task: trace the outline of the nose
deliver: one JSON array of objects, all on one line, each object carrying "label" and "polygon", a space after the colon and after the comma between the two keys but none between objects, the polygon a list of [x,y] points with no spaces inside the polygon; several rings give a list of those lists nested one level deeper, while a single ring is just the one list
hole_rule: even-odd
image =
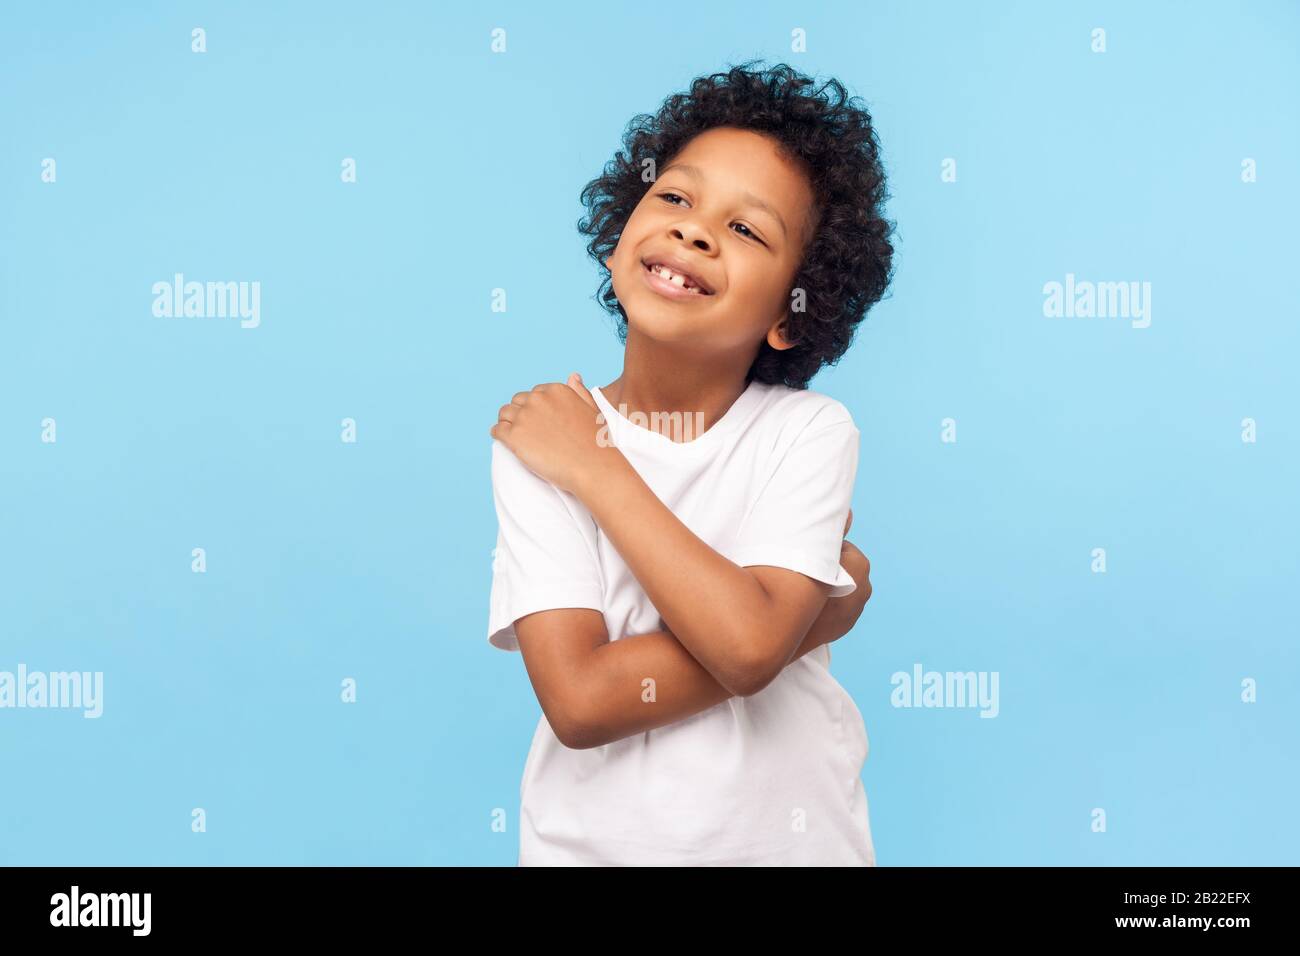
[{"label": "nose", "polygon": [[671,228],[670,233],[676,239],[692,244],[703,253],[711,254],[713,247],[706,230],[692,222],[687,222]]}]

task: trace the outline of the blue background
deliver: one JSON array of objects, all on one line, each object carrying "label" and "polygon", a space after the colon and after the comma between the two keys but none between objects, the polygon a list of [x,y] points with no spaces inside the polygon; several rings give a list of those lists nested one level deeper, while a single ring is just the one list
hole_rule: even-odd
[{"label": "blue background", "polygon": [[[856,629],[834,646],[834,673],[860,704],[872,745],[864,773],[879,864],[1297,864],[1296,588],[1298,523],[1296,242],[1300,15],[1295,4],[782,3],[490,5],[222,3],[5,5],[0,26],[0,669],[104,671],[104,716],[88,721],[76,710],[0,710],[0,862],[27,864],[514,864],[520,773],[540,711],[520,659],[485,642],[494,534],[488,431],[513,392],[578,371],[593,385],[618,376],[622,353],[577,231],[578,193],[617,149],[624,124],[701,75],[756,56],[843,81],[871,107],[885,152],[898,245],[896,280],[840,364],[811,383],[849,406],[863,435],[851,538],[872,558],[874,595]],[[262,282],[261,323],[153,317],[151,285],[173,276]],[[1152,282],[1152,322],[1044,318],[1042,285],[1066,276]],[[1001,714],[892,708],[890,674],[929,669],[999,672]],[[339,703],[342,678],[358,680],[358,703]],[[791,29],[807,30],[808,53],[790,52]],[[193,547],[207,549],[207,574],[190,572]],[[340,182],[342,158],[357,159],[357,183]],[[40,442],[43,418],[57,419],[57,444]],[[1241,442],[1242,418],[1258,421],[1258,443]],[[1092,548],[1107,549],[1107,574],[1091,572]],[[191,808],[206,809],[207,833],[191,833]],[[492,28],[507,30],[507,53],[490,52]],[[342,418],[357,420],[357,443],[340,442]],[[1245,677],[1259,681],[1258,703],[1240,701]],[[958,182],[940,181],[943,158],[957,158]],[[208,52],[190,52],[194,26],[206,28]],[[490,311],[492,289],[507,289],[508,312]],[[1241,182],[1242,158],[1257,160],[1258,182]],[[43,158],[57,159],[57,183],[40,181]],[[1092,808],[1106,809],[1107,833],[1090,831]],[[1106,28],[1107,52],[1090,51],[1092,28]],[[957,420],[958,442],[939,441],[946,417]]]}]

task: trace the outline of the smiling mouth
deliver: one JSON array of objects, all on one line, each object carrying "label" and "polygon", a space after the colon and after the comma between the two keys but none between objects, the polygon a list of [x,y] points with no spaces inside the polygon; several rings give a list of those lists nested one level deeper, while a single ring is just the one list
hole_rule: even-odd
[{"label": "smiling mouth", "polygon": [[714,293],[708,291],[681,273],[676,273],[664,266],[654,263],[643,262],[642,267],[649,285],[661,294],[671,298],[710,298]]}]

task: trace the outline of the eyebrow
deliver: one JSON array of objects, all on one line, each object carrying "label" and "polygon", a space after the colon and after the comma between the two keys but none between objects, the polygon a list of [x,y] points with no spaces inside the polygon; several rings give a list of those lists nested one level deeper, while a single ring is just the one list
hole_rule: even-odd
[{"label": "eyebrow", "polygon": [[[788,231],[785,221],[775,207],[748,191],[744,191],[741,195],[742,199],[750,205],[766,212],[776,220],[780,226],[784,236],[788,239]],[[702,170],[695,165],[683,163],[673,163],[660,172],[661,176],[675,169],[686,173],[699,181],[705,178]]]}]

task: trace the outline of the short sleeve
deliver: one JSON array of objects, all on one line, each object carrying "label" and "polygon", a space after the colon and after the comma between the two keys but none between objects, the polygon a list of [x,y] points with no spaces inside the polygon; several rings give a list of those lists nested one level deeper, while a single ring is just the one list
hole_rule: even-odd
[{"label": "short sleeve", "polygon": [[817,414],[785,450],[740,525],[728,557],[740,566],[769,565],[787,568],[832,585],[830,597],[842,597],[856,590],[856,582],[839,562],[857,470],[860,434],[845,408],[834,406]]},{"label": "short sleeve", "polygon": [[579,500],[529,470],[507,446],[494,439],[492,455],[492,484],[498,527],[489,604],[488,643],[503,650],[519,651],[514,622],[530,613],[557,608],[591,608],[602,611],[603,586],[598,557],[595,521]]}]

